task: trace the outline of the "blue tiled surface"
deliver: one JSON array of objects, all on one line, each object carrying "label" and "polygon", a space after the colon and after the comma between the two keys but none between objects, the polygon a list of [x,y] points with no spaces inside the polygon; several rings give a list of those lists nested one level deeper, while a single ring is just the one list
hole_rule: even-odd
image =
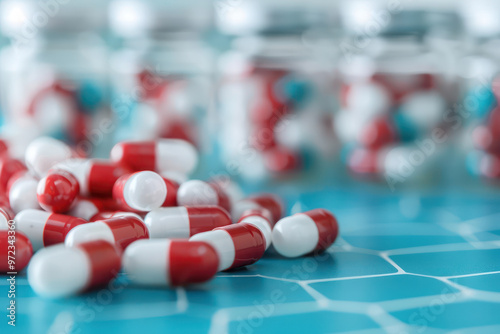
[{"label": "blue tiled surface", "polygon": [[[318,258],[283,259],[270,249],[263,260],[245,269],[220,274],[212,281],[200,286],[170,290],[148,289],[132,286],[122,274],[111,289],[105,289],[69,299],[55,301],[38,298],[28,285],[22,272],[17,278],[17,325],[15,329],[6,325],[5,316],[0,324],[0,333],[108,333],[112,332],[183,333],[192,332],[229,333],[341,333],[345,332],[374,333],[443,333],[455,329],[462,333],[500,333],[500,198],[494,193],[459,191],[418,196],[373,189],[318,190],[298,195],[284,188],[278,190],[288,201],[288,207],[293,211],[323,207],[332,210],[338,217],[341,233],[336,244]],[[7,305],[7,281],[0,281],[0,305]]]}]

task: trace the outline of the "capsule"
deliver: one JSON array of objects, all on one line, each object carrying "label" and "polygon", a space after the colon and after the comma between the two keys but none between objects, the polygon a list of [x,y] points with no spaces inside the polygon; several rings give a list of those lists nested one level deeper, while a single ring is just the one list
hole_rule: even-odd
[{"label": "capsule", "polygon": [[275,225],[272,234],[272,242],[277,252],[283,256],[288,257],[298,257],[316,251],[321,251],[327,249],[335,240],[338,234],[338,226],[336,218],[328,211],[323,209],[315,209],[303,213],[299,213],[282,219]]},{"label": "capsule", "polygon": [[149,171],[143,171],[122,176],[115,184],[113,191],[113,197],[124,210],[131,211],[149,211],[161,207],[164,202],[165,202],[167,194],[167,188],[163,178],[157,173]]},{"label": "capsule", "polygon": [[131,244],[126,250],[123,257],[123,266],[124,270],[131,281],[141,285],[168,286],[182,286],[190,284],[205,282],[213,278],[217,271],[219,263],[218,255],[214,248],[209,244],[205,242],[193,242],[186,240],[154,239],[156,240],[140,240]]},{"label": "capsule", "polygon": [[209,231],[215,228],[231,224],[231,219],[225,210],[216,206],[193,206],[189,207],[179,207],[159,208],[148,213],[145,218],[145,223],[148,228],[151,238],[188,238],[198,233]]},{"label": "capsule", "polygon": [[237,202],[232,209],[232,217],[234,221],[240,220],[242,216],[244,211],[252,209],[257,209],[262,208],[266,209],[271,213],[272,217],[271,221],[273,225],[283,216],[284,212],[284,208],[281,200],[278,196],[271,194],[264,193],[262,194],[254,195]]},{"label": "capsule", "polygon": [[97,213],[89,219],[89,222],[94,222],[111,218],[125,216],[133,216],[143,221],[143,218],[137,214],[132,212],[122,211],[103,211]]},{"label": "capsule", "polygon": [[57,213],[63,213],[68,211],[71,207],[80,191],[78,180],[69,172],[62,170],[56,170],[50,172],[48,175],[40,180],[36,189],[36,194],[39,204],[44,210]]},{"label": "capsule", "polygon": [[145,225],[141,219],[135,216],[127,215],[125,216],[118,216],[86,224],[75,228],[67,234],[65,242],[66,246],[72,246],[95,240],[104,240],[113,244],[117,245],[118,249],[123,251],[129,244],[136,240],[149,238],[149,234]]},{"label": "capsule", "polygon": [[10,208],[10,207],[5,205],[1,205],[0,208],[0,230],[3,230],[8,228],[8,222],[13,219],[14,215],[14,213]]},{"label": "capsule", "polygon": [[26,267],[32,256],[33,250],[31,243],[27,236],[21,232],[17,231],[13,234],[11,229],[7,230],[0,227],[0,274],[4,274],[10,272],[18,272],[22,270]]},{"label": "capsule", "polygon": [[239,223],[217,228],[211,231],[200,233],[195,235],[188,240],[193,241],[205,241],[214,247],[219,257],[219,265],[218,270],[221,271],[235,268],[252,264],[259,260],[264,254],[266,246],[266,242],[260,230],[253,225],[245,223]]},{"label": "capsule", "polygon": [[105,286],[117,275],[120,270],[121,264],[120,256],[114,245],[102,240],[97,240],[77,245],[76,247],[66,247],[63,245],[57,245],[43,249],[36,253],[33,257],[29,266],[27,276],[29,284],[38,295],[49,298],[59,298],[74,295],[89,290]]},{"label": "capsule", "polygon": [[51,213],[40,210],[29,209],[22,211],[16,215],[15,219],[18,230],[26,234],[33,246],[33,250],[36,251],[41,248],[59,243],[63,243],[69,231],[79,225],[85,224],[88,222],[83,219],[61,214]]},{"label": "capsule", "polygon": [[115,200],[111,198],[78,198],[75,202],[68,213],[69,215],[87,220],[92,222],[95,216],[102,212],[117,211],[118,207]]},{"label": "capsule", "polygon": [[271,244],[272,238],[272,227],[273,229],[272,217],[270,213],[267,209],[261,208],[256,209],[252,209],[245,211],[240,219],[237,223],[245,223],[253,225],[258,228],[264,237],[266,242],[266,251]]},{"label": "capsule", "polygon": [[177,139],[161,139],[156,141],[127,141],[116,144],[111,151],[111,160],[124,166],[134,171],[141,171],[145,170],[154,171],[161,173],[171,171],[175,171],[184,174],[189,174],[196,168],[198,161],[198,155],[195,147],[186,141]]},{"label": "capsule", "polygon": [[177,202],[179,206],[217,205],[220,206],[229,211],[230,211],[230,202],[228,196],[224,192],[222,188],[216,185],[199,180],[190,180],[181,184],[177,192]]},{"label": "capsule", "polygon": [[21,171],[12,176],[8,184],[8,188],[9,202],[10,206],[15,213],[28,209],[39,209],[40,207],[37,198],[36,191],[38,183],[38,180],[36,179],[26,171]]},{"label": "capsule", "polygon": [[28,169],[35,175],[40,178],[44,176],[56,164],[73,157],[73,153],[70,147],[61,141],[53,138],[43,136],[45,137],[40,137],[32,141],[28,146],[25,153],[25,162]]},{"label": "capsule", "polygon": [[11,158],[7,156],[3,156],[0,160],[0,189],[7,189],[7,185],[11,177],[15,174],[19,172],[27,170],[26,166],[19,160]]},{"label": "capsule", "polygon": [[80,195],[85,196],[108,197],[112,196],[113,187],[115,183],[121,176],[126,174],[127,170],[109,161],[100,159],[78,159],[69,159],[54,166],[53,170],[64,170],[70,173],[78,180],[80,191]]},{"label": "capsule", "polygon": [[162,175],[162,177],[165,183],[167,190],[167,194],[164,202],[161,207],[168,207],[177,206],[177,194],[179,187],[179,183],[172,179],[166,177]]}]

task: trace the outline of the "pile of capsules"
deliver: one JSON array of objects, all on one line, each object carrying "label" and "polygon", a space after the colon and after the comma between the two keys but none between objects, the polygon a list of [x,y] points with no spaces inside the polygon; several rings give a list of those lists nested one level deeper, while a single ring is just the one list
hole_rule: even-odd
[{"label": "pile of capsules", "polygon": [[[33,141],[27,148],[24,162],[9,157],[7,145],[3,145],[0,161],[1,212],[0,231],[0,272],[17,272],[27,266],[28,281],[37,294],[52,298],[68,296],[106,285],[123,269],[129,279],[136,284],[159,286],[179,286],[208,281],[218,272],[252,264],[261,258],[272,242],[277,252],[286,257],[295,257],[324,250],[334,242],[338,233],[338,225],[334,216],[326,210],[317,209],[283,218],[283,206],[279,198],[270,194],[259,194],[244,198],[220,182],[181,179],[195,170],[198,160],[197,151],[189,142],[176,139],[120,142],[113,147],[109,160],[80,158],[66,143],[47,137],[42,137]],[[15,246],[15,261],[8,257]]]}]

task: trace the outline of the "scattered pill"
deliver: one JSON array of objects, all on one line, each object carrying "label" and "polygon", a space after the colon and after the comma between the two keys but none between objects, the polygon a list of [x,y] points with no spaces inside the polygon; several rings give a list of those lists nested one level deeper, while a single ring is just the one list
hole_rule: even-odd
[{"label": "scattered pill", "polygon": [[215,228],[232,224],[230,217],[225,210],[217,206],[189,206],[187,207],[180,207],[162,208],[156,209],[148,213],[145,218],[145,223],[148,228],[151,238],[188,238],[198,233],[209,231]]},{"label": "scattered pill", "polygon": [[147,228],[141,219],[131,215],[126,215],[124,216],[118,216],[93,222],[76,227],[67,234],[65,242],[66,246],[72,246],[96,240],[104,240],[113,244],[117,245],[118,249],[123,250],[132,242],[141,239],[149,239],[149,234]]},{"label": "scattered pill", "polygon": [[193,241],[204,241],[212,245],[215,249],[219,257],[219,271],[231,269],[249,265],[254,263],[262,257],[266,248],[266,242],[260,230],[252,224],[240,223],[217,228],[211,231],[200,233],[195,235],[188,240]]},{"label": "scattered pill", "polygon": [[157,173],[150,171],[144,171],[122,176],[121,178],[117,180],[113,189],[113,196],[119,205],[125,210],[148,211],[161,207],[164,202],[165,202],[167,194],[167,188],[164,179]]},{"label": "scattered pill", "polygon": [[52,246],[41,250],[34,255],[28,267],[28,282],[33,289],[38,295],[49,298],[59,298],[74,295],[89,290],[104,286],[110,282],[120,271],[121,263],[120,257],[118,252],[112,244],[102,240],[98,240],[80,244],[74,247],[67,247],[63,245]]},{"label": "scattered pill", "polygon": [[217,272],[219,261],[217,253],[211,245],[205,242],[198,242],[183,240],[156,239],[152,240],[140,240],[133,243],[126,249],[123,258],[123,264],[124,270],[128,277],[135,283],[144,285],[165,286],[182,286],[197,283],[201,283],[210,280]]},{"label": "scattered pill", "polygon": [[277,252],[286,257],[298,257],[316,251],[321,251],[327,249],[336,239],[338,232],[338,225],[336,219],[329,211],[322,209],[316,209],[302,213],[299,213],[282,219],[275,224],[272,234],[272,242]]},{"label": "scattered pill", "polygon": [[20,212],[16,215],[15,220],[17,229],[25,234],[30,239],[34,251],[36,251],[43,247],[45,247],[59,243],[63,243],[69,231],[73,228],[79,225],[85,224],[88,222],[83,219],[61,214],[52,213],[40,210],[28,209]]}]

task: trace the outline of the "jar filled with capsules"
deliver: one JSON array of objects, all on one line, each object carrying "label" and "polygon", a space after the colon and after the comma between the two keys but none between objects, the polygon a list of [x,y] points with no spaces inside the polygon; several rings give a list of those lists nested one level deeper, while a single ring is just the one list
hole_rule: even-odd
[{"label": "jar filled with capsules", "polygon": [[213,68],[215,60],[214,52],[208,41],[212,23],[212,6],[205,1],[194,0],[181,2],[167,1],[124,1],[119,0],[110,2],[110,28],[115,49],[110,65],[112,73],[112,94],[111,107],[113,111],[116,128],[114,141],[133,140],[151,140],[161,138],[181,139],[191,143],[203,152],[213,150],[209,140],[211,131],[210,120],[214,118],[213,103]]},{"label": "jar filled with capsules", "polygon": [[109,124],[109,109],[107,105],[108,89],[107,80],[108,56],[107,47],[104,41],[106,22],[105,10],[95,10],[96,6],[102,7],[106,4],[96,1],[47,4],[29,0],[11,0],[1,2],[2,21],[0,28],[7,41],[0,55],[0,80],[2,108],[4,117],[2,137],[9,142],[9,151],[13,156],[22,157],[27,144],[36,137],[44,135],[63,140],[75,146],[81,156],[98,155],[100,147],[105,146]]},{"label": "jar filled with capsules", "polygon": [[341,43],[343,52],[339,64],[343,81],[340,98],[341,107],[334,120],[334,128],[342,143],[341,159],[351,175],[357,178],[375,179],[385,183],[392,190],[410,185],[434,185],[445,174],[440,163],[449,155],[451,138],[456,135],[456,118],[460,117],[454,105],[458,101],[459,85],[457,70],[459,43],[456,35],[461,28],[461,23],[456,13],[448,11],[428,11],[395,7],[385,3],[356,1],[351,3],[346,3],[342,14],[344,30],[346,34]]},{"label": "jar filled with capsules", "polygon": [[[218,95],[217,100],[219,132],[217,136],[219,150],[223,165],[232,176],[254,181],[289,179],[299,174],[320,175],[321,171],[334,169],[332,162],[338,147],[332,128],[332,118],[337,105],[336,59],[335,28],[336,23],[335,8],[322,2],[311,2],[306,5],[296,2],[239,1],[239,5],[222,12],[217,17],[217,26],[221,34],[227,38],[229,48],[220,58],[218,65]],[[238,21],[233,18],[243,16]]]}]

